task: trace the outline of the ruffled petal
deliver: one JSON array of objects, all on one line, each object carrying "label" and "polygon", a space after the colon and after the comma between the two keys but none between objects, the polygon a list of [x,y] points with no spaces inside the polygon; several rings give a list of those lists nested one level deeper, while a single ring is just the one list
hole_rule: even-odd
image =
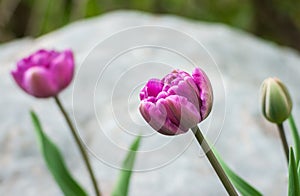
[{"label": "ruffled petal", "polygon": [[150,102],[142,101],[139,108],[142,115],[151,127],[160,133],[166,135],[175,135],[184,133],[184,131],[182,130],[171,121],[168,117],[168,115],[166,109],[163,104],[159,102],[155,104],[155,103]]},{"label": "ruffled petal", "polygon": [[141,113],[144,118],[152,128],[156,130],[160,130],[164,125],[167,117],[167,115],[165,111],[161,111],[161,109],[157,107],[155,103],[144,101],[142,101],[140,105],[139,109]]},{"label": "ruffled petal", "polygon": [[163,85],[162,81],[158,79],[150,79],[142,90],[141,89],[140,96],[140,100],[146,99],[146,98],[150,97],[154,97],[154,98],[162,91]]},{"label": "ruffled petal", "polygon": [[48,50],[41,49],[36,52],[28,57],[28,61],[30,61],[31,66],[39,66],[47,68],[49,67],[49,65],[54,58],[59,55],[59,52],[57,52],[53,50],[48,51]]},{"label": "ruffled petal", "polygon": [[192,74],[193,79],[195,83],[198,87],[200,94],[201,103],[200,112],[203,120],[208,116],[212,108],[213,97],[213,93],[211,84],[207,76],[204,71],[203,71],[199,68],[195,68]]},{"label": "ruffled petal", "polygon": [[167,112],[168,116],[168,117],[171,121],[172,122],[179,127],[179,129],[184,131],[185,132],[189,130],[191,128],[195,126],[201,121],[201,117],[199,112],[197,108],[195,107],[193,103],[189,102],[187,98],[185,97],[180,96],[176,95],[172,95],[168,97],[167,97],[164,102],[163,102]]},{"label": "ruffled petal", "polygon": [[201,103],[199,97],[199,90],[197,86],[193,80],[190,76],[187,76],[176,85],[171,87],[169,90],[171,95],[171,91],[175,92],[172,94],[174,94],[185,97],[189,100],[188,101],[195,105],[199,112],[200,111]]}]

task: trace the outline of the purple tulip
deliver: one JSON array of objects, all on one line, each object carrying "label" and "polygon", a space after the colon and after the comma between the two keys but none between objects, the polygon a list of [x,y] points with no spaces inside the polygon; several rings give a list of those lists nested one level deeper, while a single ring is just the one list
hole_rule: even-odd
[{"label": "purple tulip", "polygon": [[192,74],[192,76],[186,72],[179,70],[175,70],[160,80],[158,79],[150,79],[140,93],[140,97],[141,103],[139,108],[142,115],[152,128],[165,135],[172,135],[183,134],[203,120],[208,116],[212,108],[213,94],[211,84],[205,73],[199,68],[195,68]]},{"label": "purple tulip", "polygon": [[58,52],[53,50],[39,50],[28,57],[24,58],[17,63],[17,68],[11,72],[13,77],[17,83],[24,91],[33,96],[40,98],[44,98],[56,96],[57,94],[69,85],[73,77],[74,69],[74,59],[73,54],[71,50],[66,50],[62,52]]}]

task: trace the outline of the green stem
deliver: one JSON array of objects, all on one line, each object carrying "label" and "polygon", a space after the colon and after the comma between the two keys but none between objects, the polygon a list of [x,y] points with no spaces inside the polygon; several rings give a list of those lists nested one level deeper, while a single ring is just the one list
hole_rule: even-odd
[{"label": "green stem", "polygon": [[202,135],[201,131],[198,126],[196,126],[192,128],[192,130],[198,142],[202,148],[211,164],[218,176],[221,181],[227,192],[230,196],[238,196],[238,194],[223,169],[210,147],[204,136]]},{"label": "green stem", "polygon": [[285,134],[284,128],[282,123],[278,124],[277,125],[277,126],[280,136],[284,150],[287,162],[288,164],[289,160],[289,149],[287,141]]},{"label": "green stem", "polygon": [[298,164],[300,153],[300,138],[295,122],[293,117],[291,113],[288,119],[290,125],[293,138],[295,149],[294,147],[295,153],[295,157],[297,164]]},{"label": "green stem", "polygon": [[54,97],[56,104],[57,104],[65,119],[71,131],[73,137],[78,146],[83,159],[87,168],[93,185],[95,192],[96,196],[101,196],[101,194],[98,188],[96,179],[93,173],[91,165],[87,154],[79,137],[68,115],[61,102],[57,96]]}]

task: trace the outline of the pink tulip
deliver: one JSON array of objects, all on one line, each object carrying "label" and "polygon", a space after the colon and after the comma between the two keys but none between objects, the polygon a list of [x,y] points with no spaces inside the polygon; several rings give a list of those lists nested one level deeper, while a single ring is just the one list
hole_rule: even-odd
[{"label": "pink tulip", "polygon": [[24,91],[33,96],[40,98],[46,98],[55,96],[69,85],[73,77],[74,69],[74,59],[73,54],[71,50],[66,50],[62,52],[58,52],[53,50],[39,50],[28,57],[21,59],[17,64],[17,68],[11,72],[14,79],[17,83]]},{"label": "pink tulip", "polygon": [[186,133],[191,128],[195,126],[209,115],[212,107],[213,95],[211,84],[205,73],[199,68],[195,68],[192,74],[192,76],[186,72],[179,70],[175,70],[160,80],[158,79],[150,79],[140,93],[140,97],[141,103],[139,108],[142,115],[149,125],[160,133],[166,135],[174,135]]}]

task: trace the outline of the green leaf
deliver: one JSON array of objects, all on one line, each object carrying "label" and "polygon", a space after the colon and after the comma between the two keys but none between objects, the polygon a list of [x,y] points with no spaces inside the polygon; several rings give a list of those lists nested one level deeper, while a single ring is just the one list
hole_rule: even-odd
[{"label": "green leaf", "polygon": [[294,151],[293,153],[293,148],[290,148],[289,159],[289,174],[288,191],[288,196],[299,196],[299,180],[298,175],[297,168],[295,160]]},{"label": "green leaf", "polygon": [[236,174],[235,172],[231,170],[227,164],[223,161],[221,157],[218,153],[215,148],[212,147],[212,150],[216,157],[219,162],[224,170],[226,174],[230,180],[239,192],[244,196],[262,196],[262,194],[247,182]]},{"label": "green leaf", "polygon": [[295,155],[295,160],[297,164],[297,167],[299,162],[300,156],[300,137],[295,123],[293,117],[291,113],[288,119],[291,129],[291,131],[294,143]]},{"label": "green leaf", "polygon": [[52,174],[55,180],[64,194],[66,196],[87,196],[87,193],[81,187],[73,178],[67,168],[65,164],[62,156],[58,149],[55,145],[44,133],[42,127],[36,114],[32,111],[30,112],[32,121],[35,128],[37,139],[39,144],[40,150],[41,151],[48,168]]},{"label": "green leaf", "polygon": [[[297,171],[299,183],[300,184],[300,166],[298,162],[298,164]],[[298,186],[300,187],[300,185]],[[299,191],[300,191],[300,190],[299,189]]]},{"label": "green leaf", "polygon": [[127,155],[124,161],[123,160],[122,170],[120,174],[116,185],[112,193],[112,196],[127,196],[130,182],[130,178],[132,173],[132,169],[134,165],[136,155],[136,151],[138,150],[141,138],[139,135],[133,142],[131,145],[130,150]]}]

